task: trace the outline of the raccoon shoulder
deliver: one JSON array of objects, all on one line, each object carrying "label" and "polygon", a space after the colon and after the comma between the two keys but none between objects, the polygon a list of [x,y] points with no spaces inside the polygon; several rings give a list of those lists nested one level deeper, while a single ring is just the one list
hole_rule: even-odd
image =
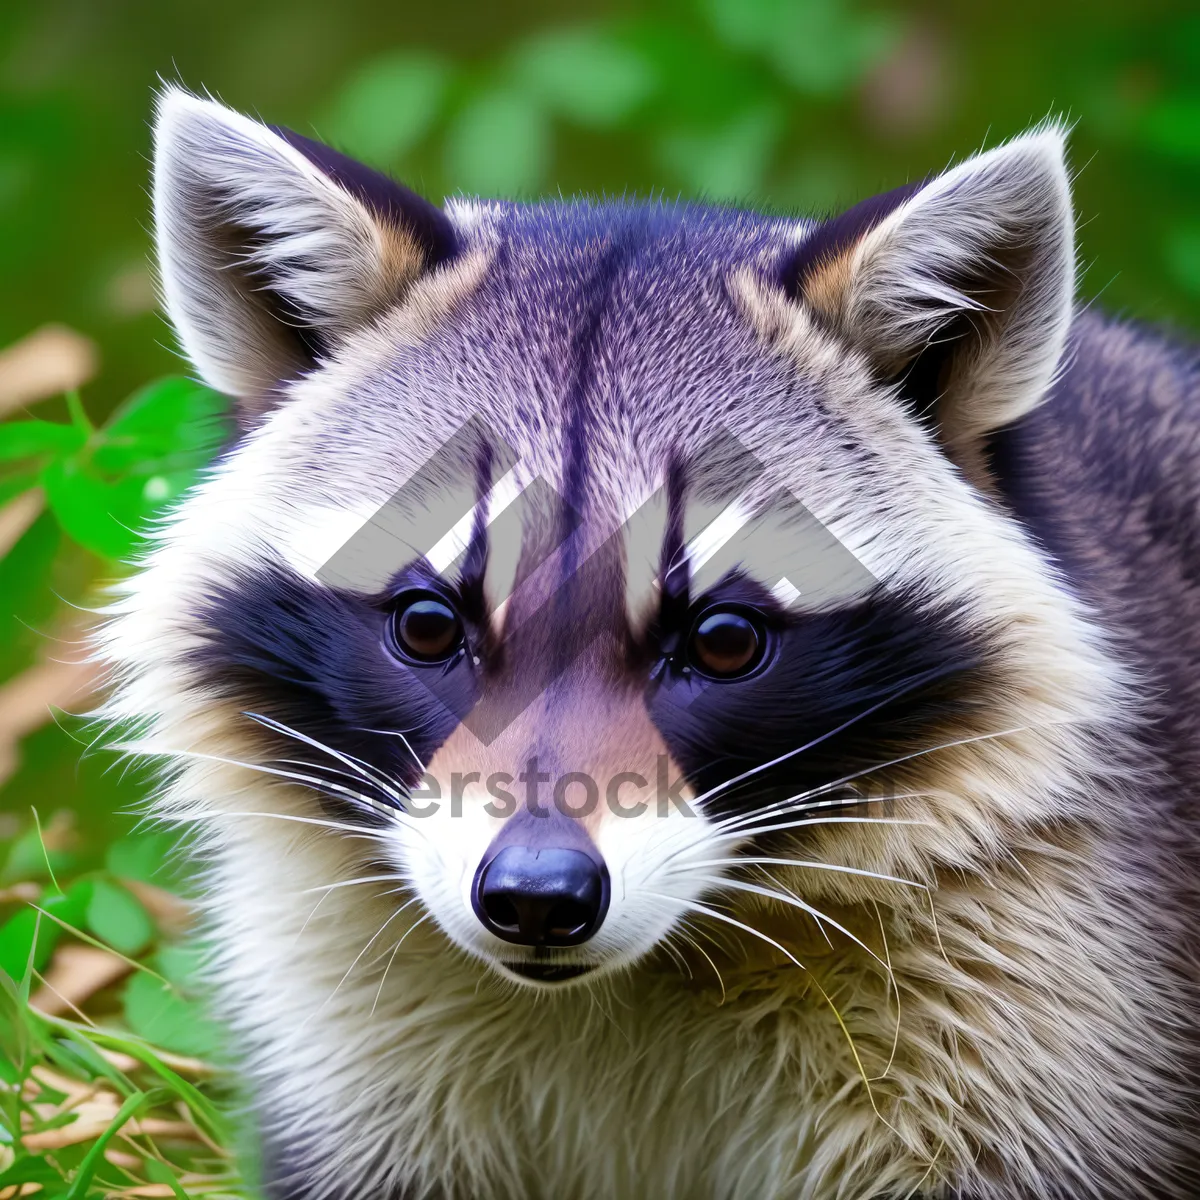
[{"label": "raccoon shoulder", "polygon": [[1007,504],[1069,573],[1080,571],[1100,591],[1105,583],[1095,577],[1098,565],[1170,563],[1195,577],[1200,540],[1200,351],[1140,327],[1085,313],[1076,318],[1062,368],[1045,402],[1016,424],[993,434],[990,457],[994,476]]},{"label": "raccoon shoulder", "polygon": [[[1084,312],[1075,319],[1063,368],[1045,401],[1016,424],[993,435],[990,455],[993,474],[1004,502],[1045,549],[1072,588],[1090,604],[1163,697],[1162,734],[1184,758],[1195,759],[1200,732],[1195,714],[1200,711],[1200,350],[1139,326]],[[1190,761],[1182,774],[1200,786],[1200,761]]]}]

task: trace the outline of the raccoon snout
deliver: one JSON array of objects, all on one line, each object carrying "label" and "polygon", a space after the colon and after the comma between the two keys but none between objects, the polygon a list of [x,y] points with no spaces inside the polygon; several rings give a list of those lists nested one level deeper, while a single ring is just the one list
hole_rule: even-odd
[{"label": "raccoon snout", "polygon": [[507,845],[479,867],[471,894],[474,911],[486,929],[503,940],[520,945],[562,947],[579,945],[591,938],[602,924],[608,906],[609,886],[607,868],[591,854],[571,848]]}]

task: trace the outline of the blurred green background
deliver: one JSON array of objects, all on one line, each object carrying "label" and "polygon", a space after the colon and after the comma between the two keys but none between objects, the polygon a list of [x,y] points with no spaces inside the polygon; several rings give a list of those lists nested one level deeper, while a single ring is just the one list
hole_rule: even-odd
[{"label": "blurred green background", "polygon": [[[207,90],[230,105],[317,136],[392,172],[435,199],[455,192],[524,197],[576,192],[703,197],[791,213],[824,213],[942,166],[1055,113],[1071,119],[1085,297],[1110,311],[1188,330],[1200,326],[1200,11],[1160,1],[664,0],[660,3],[445,0],[438,4],[238,0],[5,0],[0,7],[0,1083],[0,1186],[38,1180],[51,1196],[248,1194],[228,1149],[240,1136],[187,1080],[205,1078],[214,1045],[178,935],[188,924],[181,872],[167,864],[168,840],[133,827],[149,779],[102,752],[82,755],[89,732],[78,718],[98,680],[82,655],[86,611],[137,544],[137,528],[189,484],[219,441],[224,400],[187,379],[155,304],[146,196],[152,92],[160,78]],[[153,1142],[111,1141],[126,1106],[183,1114],[191,1125]],[[88,1134],[69,1112],[71,1087],[98,1088],[109,1106]],[[70,1027],[46,978],[87,1009]],[[120,1031],[112,1037],[91,1032],[92,1019]]]},{"label": "blurred green background", "polygon": [[[824,212],[943,165],[1053,113],[1072,119],[1085,294],[1112,311],[1188,328],[1200,319],[1200,13],[1163,1],[869,3],[856,0],[668,0],[660,4],[443,1],[439,5],[233,0],[169,4],[114,0],[6,0],[0,20],[0,348],[13,345],[48,323],[62,324],[86,338],[72,342],[87,416],[100,425],[145,381],[183,370],[155,304],[148,229],[149,114],[156,81],[170,78],[360,155],[436,198],[457,191],[525,197],[578,192],[703,196],[790,212]],[[79,763],[78,731],[47,720],[50,708],[76,700],[67,677],[28,679],[46,659],[77,659],[78,605],[94,598],[96,582],[114,575],[125,528],[184,486],[212,440],[194,435],[196,415],[211,416],[215,401],[198,393],[152,403],[154,462],[112,461],[93,479],[94,443],[72,483],[78,447],[69,437],[30,468],[0,439],[0,501],[27,505],[0,528],[0,839],[13,836],[34,802],[48,821],[58,807],[73,812],[85,860],[128,820],[111,815],[137,801],[139,784],[98,756]],[[66,420],[66,404],[18,388],[0,416]],[[40,481],[50,503],[38,516],[22,491]],[[0,356],[0,406],[11,362]]]}]

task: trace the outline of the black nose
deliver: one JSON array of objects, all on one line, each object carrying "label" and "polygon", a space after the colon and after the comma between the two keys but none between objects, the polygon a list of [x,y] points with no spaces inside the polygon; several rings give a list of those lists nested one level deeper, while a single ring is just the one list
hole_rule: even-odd
[{"label": "black nose", "polygon": [[533,849],[522,845],[510,845],[500,850],[478,873],[473,891],[473,908],[484,926],[499,938],[512,943],[535,946],[573,946],[587,941],[600,927],[608,905],[607,871],[588,854],[578,850],[561,848]]}]

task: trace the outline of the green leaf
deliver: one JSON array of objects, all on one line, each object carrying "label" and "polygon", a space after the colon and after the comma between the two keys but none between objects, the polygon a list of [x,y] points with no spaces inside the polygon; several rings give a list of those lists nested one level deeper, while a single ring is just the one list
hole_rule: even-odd
[{"label": "green leaf", "polygon": [[65,894],[48,894],[40,901],[40,907],[59,921],[72,928],[82,928],[92,897],[94,881],[86,878],[78,880],[68,888]]},{"label": "green leaf", "polygon": [[359,68],[342,89],[326,119],[317,123],[323,135],[352,154],[384,164],[396,163],[426,135],[440,111],[452,74],[450,66],[441,58],[417,52],[399,52],[374,59]]},{"label": "green leaf", "polygon": [[124,992],[125,1018],[132,1030],[155,1045],[174,1052],[204,1057],[213,1054],[218,1044],[214,1027],[204,1017],[200,1006],[181,997],[178,993],[149,975],[138,973],[130,978]]},{"label": "green leaf", "polygon": [[[63,1185],[63,1176],[52,1167],[43,1156],[30,1154],[17,1160],[6,1170],[0,1174],[0,1188],[29,1183]],[[40,1198],[46,1196],[46,1191],[36,1193]]]},{"label": "green leaf", "polygon": [[68,1073],[85,1078],[98,1076],[110,1080],[118,1090],[122,1089],[123,1076],[101,1056],[95,1046],[76,1030],[72,1029],[66,1037],[48,1039],[45,1048],[46,1057]]},{"label": "green leaf", "polygon": [[164,867],[175,845],[175,841],[168,833],[132,834],[118,839],[109,846],[106,856],[106,868],[112,875],[163,886]]},{"label": "green leaf", "polygon": [[147,946],[154,937],[154,925],[143,906],[127,889],[102,879],[95,881],[92,897],[87,912],[87,928],[99,939],[125,955],[135,955]]},{"label": "green leaf", "polygon": [[12,916],[0,929],[0,968],[16,981],[22,981],[31,962],[34,969],[40,971],[45,967],[63,931],[59,922],[72,927],[81,926],[91,897],[92,881],[82,880],[71,886],[65,895],[56,893],[45,896],[39,904],[51,918],[44,915],[30,905]]},{"label": "green leaf", "polygon": [[511,69],[519,87],[549,110],[587,127],[606,128],[624,121],[655,91],[657,80],[651,63],[637,50],[602,31],[584,28],[549,32],[530,39],[516,50]]},{"label": "green leaf", "polygon": [[155,960],[160,973],[173,984],[182,989],[194,984],[201,976],[204,960],[204,954],[200,947],[192,943],[165,944],[158,952]]},{"label": "green leaf", "polygon": [[39,479],[38,471],[21,471],[0,476],[0,507],[10,500],[37,486]]},{"label": "green leaf", "polygon": [[8,884],[21,881],[45,879],[50,873],[48,866],[56,871],[69,863],[69,857],[65,853],[52,850],[48,852],[49,861],[38,829],[32,826],[12,842],[0,876],[0,884]]},{"label": "green leaf", "polygon": [[831,96],[846,92],[897,39],[899,27],[894,18],[881,14],[854,14],[835,0],[815,0],[801,9],[794,7],[783,35],[773,47],[770,56],[780,76],[798,90],[817,96]]},{"label": "green leaf", "polygon": [[60,929],[56,924],[43,918],[32,908],[24,908],[11,917],[0,929],[0,969],[16,982],[23,981],[30,966],[39,971],[46,965],[60,935]]},{"label": "green leaf", "polygon": [[59,456],[74,453],[86,443],[87,435],[75,426],[40,420],[26,420],[0,424],[0,461],[14,461],[26,458],[42,456]]},{"label": "green leaf", "polygon": [[6,971],[0,971],[0,1079],[11,1085],[17,1083],[24,1076],[26,1059],[29,1051],[30,1041],[29,1030],[25,1017],[25,1010],[13,978]]},{"label": "green leaf", "polygon": [[145,523],[165,504],[190,486],[223,437],[227,401],[218,393],[183,377],[168,377],[136,392],[91,443],[90,450],[52,463],[41,474],[48,504],[64,530],[77,542],[105,558],[125,559],[138,547]]},{"label": "green leaf", "polygon": [[[59,570],[64,548],[73,558],[76,553],[64,537],[53,514],[47,511],[40,514],[0,562],[0,595],[5,599],[0,608],[0,679],[9,678],[38,659],[44,650],[44,637],[32,631],[46,629],[60,611],[63,576]],[[0,883],[15,882],[18,877],[0,873]],[[53,860],[57,871],[59,861]]]},{"label": "green leaf", "polygon": [[133,476],[113,484],[99,477],[73,458],[52,464],[44,471],[41,478],[49,506],[67,534],[86,548],[104,557],[119,559],[128,557],[140,542],[138,527],[147,509],[143,498],[144,480]]},{"label": "green leaf", "polygon": [[188,1195],[180,1184],[176,1172],[168,1165],[153,1158],[145,1158],[144,1163],[145,1176],[153,1183],[164,1183],[172,1189],[176,1197],[180,1200],[188,1200]]},{"label": "green leaf", "polygon": [[497,88],[479,94],[459,113],[448,134],[446,144],[446,168],[455,186],[469,192],[489,196],[510,196],[535,190],[544,181],[551,149],[551,133],[546,114],[540,105],[514,90]]},{"label": "green leaf", "polygon": [[118,410],[100,433],[92,458],[94,466],[102,472],[150,475],[201,465],[212,454],[224,435],[229,403],[224,396],[187,378],[174,376],[163,378],[135,392]]},{"label": "green leaf", "polygon": [[72,389],[66,393],[65,397],[72,425],[86,437],[90,437],[94,430],[94,426],[87,414],[78,390]]}]

